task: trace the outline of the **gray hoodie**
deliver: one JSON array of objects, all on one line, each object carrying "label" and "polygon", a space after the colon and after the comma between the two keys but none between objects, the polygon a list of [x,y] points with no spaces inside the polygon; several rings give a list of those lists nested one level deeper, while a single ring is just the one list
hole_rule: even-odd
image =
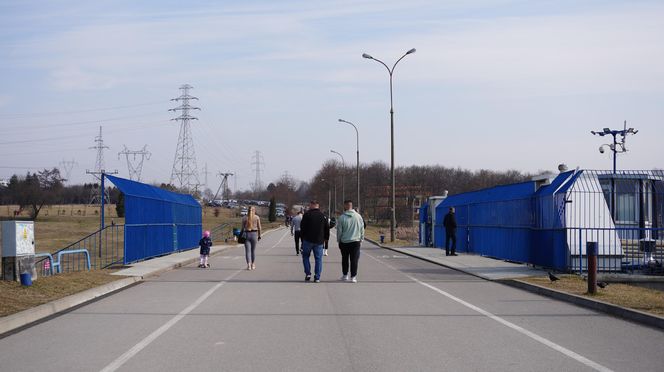
[{"label": "gray hoodie", "polygon": [[351,209],[344,212],[338,219],[336,229],[337,238],[338,242],[345,243],[361,241],[364,239],[364,222],[362,216],[354,210]]}]

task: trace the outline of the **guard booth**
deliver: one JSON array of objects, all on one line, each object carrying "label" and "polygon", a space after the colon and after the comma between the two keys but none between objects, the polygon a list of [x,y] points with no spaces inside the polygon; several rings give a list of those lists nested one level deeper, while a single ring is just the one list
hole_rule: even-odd
[{"label": "guard booth", "polygon": [[430,247],[434,245],[436,233],[436,226],[442,224],[442,219],[439,220],[436,215],[436,207],[442,203],[447,197],[447,191],[444,191],[442,196],[432,196],[428,198],[425,204],[420,209],[420,221],[419,228],[420,246]]},{"label": "guard booth", "polygon": [[2,280],[18,281],[21,273],[29,273],[34,280],[37,275],[35,268],[34,221],[2,221]]}]

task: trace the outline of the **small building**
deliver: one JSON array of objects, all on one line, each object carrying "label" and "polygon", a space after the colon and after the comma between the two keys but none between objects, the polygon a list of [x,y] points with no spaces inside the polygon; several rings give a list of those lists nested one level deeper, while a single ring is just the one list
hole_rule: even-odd
[{"label": "small building", "polygon": [[[575,170],[554,175],[541,177],[525,182],[501,186],[449,196],[433,208],[422,211],[430,216],[435,215],[433,246],[445,248],[445,232],[441,222],[451,206],[456,208],[457,226],[457,252],[467,252],[561,270],[582,271],[586,268],[586,242],[598,242],[598,268],[604,271],[643,271],[651,273],[662,272],[664,241],[664,171],[620,171],[615,174],[609,171]],[[421,217],[422,222],[428,217]]]}]

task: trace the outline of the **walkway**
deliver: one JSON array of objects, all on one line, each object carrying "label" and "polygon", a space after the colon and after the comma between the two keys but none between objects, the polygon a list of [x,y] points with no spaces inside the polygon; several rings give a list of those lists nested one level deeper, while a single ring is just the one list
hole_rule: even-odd
[{"label": "walkway", "polygon": [[304,283],[300,257],[295,256],[290,234],[283,228],[265,236],[260,243],[256,271],[246,271],[242,250],[238,248],[227,250],[212,258],[210,270],[199,269],[193,264],[151,278],[140,284],[0,340],[0,365],[2,370],[139,371],[313,371],[564,371],[621,370],[660,371],[664,332],[631,323],[482,279],[380,248],[368,243],[363,244],[358,283],[338,282],[340,257],[336,248],[329,250],[321,283]]}]

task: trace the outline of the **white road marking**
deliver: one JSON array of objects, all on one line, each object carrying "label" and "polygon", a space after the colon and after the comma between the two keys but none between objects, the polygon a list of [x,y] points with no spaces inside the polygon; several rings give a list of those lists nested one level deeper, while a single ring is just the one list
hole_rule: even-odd
[{"label": "white road marking", "polygon": [[[116,371],[130,359],[153,342],[171,328],[192,311],[195,309],[218,289],[234,277],[245,270],[242,269],[235,272],[223,280],[207,291],[178,314],[127,351],[101,370],[101,372],[109,372]],[[284,234],[277,243],[265,251],[266,252],[276,247],[284,238],[288,234]]]},{"label": "white road marking", "polygon": [[411,276],[400,271],[394,267],[376,258],[369,254],[365,254],[369,257],[383,265],[404,275],[413,281],[449,298],[450,299],[493,320],[529,337],[534,340],[559,352],[585,365],[598,371],[607,372],[612,372],[612,370],[579,354],[574,352],[539,335],[522,327],[510,322],[483,309],[459,298],[430,284],[421,281]]}]

